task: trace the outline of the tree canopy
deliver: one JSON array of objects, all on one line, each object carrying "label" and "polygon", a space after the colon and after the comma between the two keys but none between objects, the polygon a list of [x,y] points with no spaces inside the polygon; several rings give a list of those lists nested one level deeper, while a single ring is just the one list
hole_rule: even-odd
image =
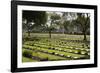
[{"label": "tree canopy", "polygon": [[45,24],[47,20],[47,16],[45,11],[23,11],[23,19],[26,19],[28,23],[29,22],[33,22],[37,25]]},{"label": "tree canopy", "polygon": [[24,21],[23,26],[23,30],[25,28],[27,31],[29,36],[30,36],[30,32],[35,26],[44,25],[45,25],[45,24],[47,20],[47,16],[45,11],[25,11],[24,9],[22,17],[23,19],[23,23]]}]

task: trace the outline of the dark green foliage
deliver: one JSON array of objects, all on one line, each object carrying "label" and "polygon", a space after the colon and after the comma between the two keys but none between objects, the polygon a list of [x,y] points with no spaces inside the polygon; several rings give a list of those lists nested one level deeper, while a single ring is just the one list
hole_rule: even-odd
[{"label": "dark green foliage", "polygon": [[48,58],[41,58],[40,61],[48,61]]},{"label": "dark green foliage", "polygon": [[[23,30],[27,30],[29,38],[30,36],[30,31],[31,33],[33,28],[38,26],[41,25],[45,25],[45,24],[47,20],[47,16],[45,11],[23,11],[23,17],[22,15],[23,21]],[[27,23],[24,23],[25,22]]]},{"label": "dark green foliage", "polygon": [[23,52],[23,56],[26,57],[31,58],[32,56],[32,51],[30,50],[24,50]]},{"label": "dark green foliage", "polygon": [[[80,25],[81,30],[83,33],[82,34],[84,35],[84,39],[82,40],[86,41],[87,40],[86,36],[87,32],[91,31],[90,30],[90,15],[88,13],[84,14],[80,13],[77,13],[77,16],[76,23],[79,27]],[[89,30],[90,31],[88,31],[88,30]]]},{"label": "dark green foliage", "polygon": [[47,20],[47,16],[45,11],[23,11],[23,19],[27,19],[28,23],[29,22],[35,21],[34,22],[36,26],[38,25],[45,24]]}]

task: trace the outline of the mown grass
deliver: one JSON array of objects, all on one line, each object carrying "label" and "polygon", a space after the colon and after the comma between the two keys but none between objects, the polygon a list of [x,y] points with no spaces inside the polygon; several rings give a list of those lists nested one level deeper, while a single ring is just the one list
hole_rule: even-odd
[{"label": "mown grass", "polygon": [[25,62],[23,63],[28,62],[37,62],[37,60],[32,60],[34,59],[28,58],[23,56],[22,58],[22,62]]},{"label": "mown grass", "polygon": [[[43,34],[37,33],[32,33],[29,39],[31,40],[28,40],[24,41],[23,46],[23,53],[26,51],[24,50],[28,51],[32,51],[30,52],[28,52],[28,56],[31,53],[31,57],[25,57],[25,55],[23,55],[22,63],[23,62],[35,62],[39,61],[37,62],[42,61],[52,61],[67,60],[74,60],[85,59],[89,59],[90,57],[89,52],[90,54],[90,46],[89,42],[90,38],[88,34],[87,37],[87,42],[85,41],[84,43],[83,39],[83,35],[71,35],[67,34],[69,35],[65,34],[66,35],[58,34],[52,34],[52,38],[49,38],[48,34],[47,33],[45,34],[41,33]],[[22,35],[25,37],[23,38],[27,37],[27,34]]]}]

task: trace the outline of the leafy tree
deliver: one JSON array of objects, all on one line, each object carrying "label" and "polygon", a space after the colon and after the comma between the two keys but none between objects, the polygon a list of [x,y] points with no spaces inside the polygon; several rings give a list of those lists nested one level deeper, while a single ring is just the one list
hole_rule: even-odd
[{"label": "leafy tree", "polygon": [[[66,31],[69,32],[69,29],[67,28],[71,28],[70,29],[74,26],[70,24],[72,23],[69,21],[64,21],[63,26]],[[64,33],[64,32],[63,31],[63,33]]]},{"label": "leafy tree", "polygon": [[22,15],[23,21],[23,29],[26,29],[28,33],[28,36],[30,36],[30,33],[33,28],[40,25],[44,25],[45,24],[47,20],[47,16],[45,11],[23,11],[23,17]]},{"label": "leafy tree", "polygon": [[84,36],[84,39],[82,40],[86,41],[87,40],[86,35],[87,31],[90,27],[90,15],[87,13],[77,13],[77,17],[76,22],[77,25],[80,25],[81,30]]},{"label": "leafy tree", "polygon": [[54,12],[53,13],[49,13],[48,23],[49,21],[48,25],[49,24],[48,26],[49,36],[51,39],[51,31],[55,29],[54,24],[58,23],[57,22],[61,17],[57,14]]},{"label": "leafy tree", "polygon": [[68,31],[68,28],[72,28],[71,21],[75,19],[76,17],[76,13],[68,12],[62,12],[62,16],[60,22],[60,26],[63,31],[62,32],[64,35],[65,31]]}]

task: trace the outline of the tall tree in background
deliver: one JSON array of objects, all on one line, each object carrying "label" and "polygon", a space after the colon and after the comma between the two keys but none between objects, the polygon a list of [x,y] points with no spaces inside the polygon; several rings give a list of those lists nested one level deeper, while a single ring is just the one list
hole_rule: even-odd
[{"label": "tall tree in background", "polygon": [[70,12],[62,12],[62,15],[60,25],[62,30],[64,30],[62,32],[64,35],[65,31],[68,31],[68,28],[73,25],[70,24],[72,23],[70,22],[76,18],[76,13]]},{"label": "tall tree in background", "polygon": [[23,16],[22,14],[23,22],[23,29],[26,29],[28,33],[28,36],[30,36],[30,33],[33,28],[39,25],[44,25],[45,24],[47,20],[47,16],[45,11],[23,11]]},{"label": "tall tree in background", "polygon": [[55,24],[56,24],[56,23],[60,18],[60,16],[54,12],[52,13],[50,13],[49,16],[49,23],[50,21],[48,28],[49,32],[49,36],[51,39],[51,31],[55,29],[56,28],[52,26]]},{"label": "tall tree in background", "polygon": [[83,36],[84,34],[84,39],[82,40],[86,41],[87,40],[86,35],[87,31],[90,27],[90,15],[87,13],[77,13],[77,15],[76,24],[80,25],[82,30]]}]

